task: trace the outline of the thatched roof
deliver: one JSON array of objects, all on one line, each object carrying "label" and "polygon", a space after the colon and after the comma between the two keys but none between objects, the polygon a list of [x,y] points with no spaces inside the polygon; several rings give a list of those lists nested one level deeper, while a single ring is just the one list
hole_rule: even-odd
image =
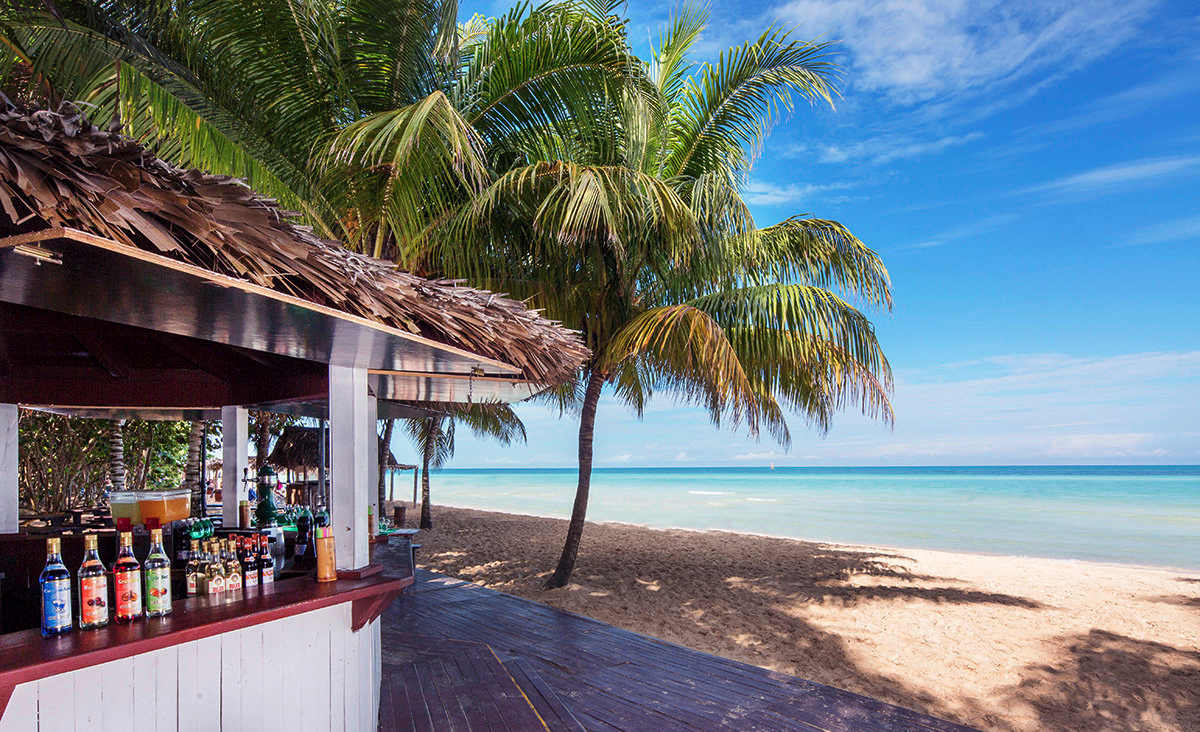
[{"label": "thatched roof", "polygon": [[560,384],[573,375],[589,354],[576,334],[526,308],[522,303],[451,281],[432,281],[398,270],[392,264],[351,252],[295,223],[295,215],[233,178],[178,168],[154,156],[134,140],[93,125],[70,103],[56,111],[18,108],[0,94],[0,211],[0,237],[58,226],[74,228],[408,332],[520,368],[524,379],[544,384]]},{"label": "thatched roof", "polygon": [[[266,459],[270,464],[278,468],[287,468],[293,470],[316,469],[320,462],[319,441],[319,428],[300,426],[286,426]],[[387,466],[410,469],[414,466],[401,465],[389,448],[386,455]],[[329,443],[329,432],[326,431],[326,454],[328,457]],[[383,442],[381,437],[378,444],[383,448]]]}]

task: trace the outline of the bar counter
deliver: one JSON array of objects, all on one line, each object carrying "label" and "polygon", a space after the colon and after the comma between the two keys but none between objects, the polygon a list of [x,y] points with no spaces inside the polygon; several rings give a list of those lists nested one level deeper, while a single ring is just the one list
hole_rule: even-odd
[{"label": "bar counter", "polygon": [[[46,638],[36,629],[0,635],[0,729],[51,729],[55,725],[47,725],[55,710],[47,709],[47,679],[65,679],[78,697],[81,683],[79,676],[96,667],[129,659],[135,669],[146,665],[141,659],[154,658],[155,652],[186,646],[192,650],[214,645],[223,647],[225,640],[256,626],[277,626],[283,621],[348,604],[346,632],[354,634],[371,623],[414,578],[385,574],[374,564],[364,572],[343,573],[335,582],[319,583],[308,577],[284,580],[221,596],[199,596],[174,601],[171,615],[161,618],[142,618],[130,624],[112,624],[98,629],[76,630],[62,636]],[[183,728],[187,691],[184,686],[197,682],[185,678],[182,650],[177,654],[179,671],[176,695],[178,702],[169,721],[164,713],[155,713],[161,723],[150,728]],[[25,698],[33,694],[35,720],[31,726],[22,723],[27,711],[6,708],[18,686]],[[223,667],[233,659],[223,659],[219,667],[206,670],[201,662],[197,672],[215,674],[220,684]],[[224,683],[216,695],[223,721],[229,700],[223,697]],[[311,644],[311,640],[293,631],[297,637],[283,637],[284,643]],[[28,708],[29,699],[24,698],[10,706]],[[283,674],[296,673],[283,659]],[[76,718],[83,707],[77,697],[74,705]],[[205,706],[204,694],[198,694],[197,706]],[[261,685],[264,691],[275,684],[265,681]],[[327,633],[323,640],[328,650],[331,643]],[[97,718],[104,717],[103,709],[96,709]],[[135,710],[126,709],[127,721]],[[122,681],[126,685],[137,680],[132,678]],[[326,676],[334,674],[326,664]],[[128,691],[133,703],[134,689]]]}]

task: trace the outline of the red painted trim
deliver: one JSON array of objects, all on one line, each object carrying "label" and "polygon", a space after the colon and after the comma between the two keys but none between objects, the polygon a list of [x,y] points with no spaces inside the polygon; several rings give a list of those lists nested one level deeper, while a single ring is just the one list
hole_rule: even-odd
[{"label": "red painted trim", "polygon": [[337,571],[338,579],[361,579],[381,573],[383,568],[381,564],[370,564],[356,569],[340,570]]},{"label": "red painted trim", "polygon": [[396,577],[376,573],[361,579],[342,579],[327,583],[317,583],[307,578],[287,580],[246,591],[241,599],[204,597],[190,598],[174,602],[172,615],[159,619],[144,619],[129,625],[112,624],[98,630],[78,631],[55,638],[43,638],[37,629],[0,635],[0,696],[7,694],[18,684],[125,658],[349,602],[354,603],[387,597],[388,601],[415,581],[413,576]]},{"label": "red painted trim", "polygon": [[379,617],[382,613],[400,593],[399,589],[396,591],[357,600],[352,603],[352,631],[356,632],[369,623]]}]

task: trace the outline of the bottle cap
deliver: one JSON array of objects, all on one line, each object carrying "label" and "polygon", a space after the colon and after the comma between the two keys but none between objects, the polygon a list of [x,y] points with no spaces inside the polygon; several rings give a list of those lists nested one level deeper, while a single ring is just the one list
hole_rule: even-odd
[{"label": "bottle cap", "polygon": [[122,547],[131,547],[133,542],[132,533],[124,532],[119,534],[119,545]]},{"label": "bottle cap", "polygon": [[61,538],[47,538],[47,553],[56,554],[61,552]]},{"label": "bottle cap", "polygon": [[94,534],[84,534],[84,545],[85,551],[90,551],[98,549],[98,537]]}]

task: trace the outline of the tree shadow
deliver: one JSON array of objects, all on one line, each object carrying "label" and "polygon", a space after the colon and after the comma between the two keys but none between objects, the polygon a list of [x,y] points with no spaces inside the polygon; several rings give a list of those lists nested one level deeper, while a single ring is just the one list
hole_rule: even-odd
[{"label": "tree shadow", "polygon": [[[1066,655],[1053,665],[1036,665],[1027,667],[1022,681],[1013,692],[1013,701],[1031,705],[1045,728],[1083,730],[1137,729],[1200,730],[1200,653],[1093,628],[1089,633],[1059,637],[1057,643],[1067,648]],[[1065,728],[1064,720],[1071,720]]]},{"label": "tree shadow", "polygon": [[668,532],[687,539],[685,553],[658,546],[635,534],[641,530],[615,524],[588,524],[572,584],[562,590],[545,591],[540,588],[558,559],[563,534],[523,517],[439,508],[436,528],[420,533],[419,566],[665,640],[862,694],[961,723],[998,728],[1002,720],[968,700],[955,699],[953,708],[905,678],[864,668],[840,634],[821,627],[805,616],[804,606],[852,607],[864,603],[932,603],[940,605],[991,605],[1036,610],[1042,605],[1026,597],[970,589],[958,580],[912,572],[913,559],[901,553],[709,531],[717,541],[693,541],[695,532]]}]

